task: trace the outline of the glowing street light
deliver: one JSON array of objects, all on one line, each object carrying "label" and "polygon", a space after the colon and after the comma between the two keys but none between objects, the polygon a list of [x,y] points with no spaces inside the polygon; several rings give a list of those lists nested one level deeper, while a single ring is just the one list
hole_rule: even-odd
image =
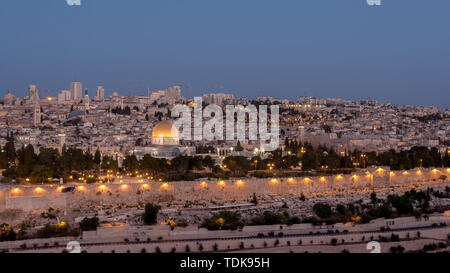
[{"label": "glowing street light", "polygon": [[34,192],[39,194],[44,192],[44,190],[40,187],[38,187],[34,189]]}]

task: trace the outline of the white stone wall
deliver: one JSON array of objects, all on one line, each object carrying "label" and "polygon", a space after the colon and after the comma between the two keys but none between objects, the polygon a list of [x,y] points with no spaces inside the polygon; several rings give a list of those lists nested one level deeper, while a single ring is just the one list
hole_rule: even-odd
[{"label": "white stone wall", "polygon": [[[61,193],[59,186],[20,186],[16,188],[4,189],[0,191],[0,210],[21,208],[25,211],[50,207],[76,207],[80,204],[88,202],[99,205],[106,204],[133,204],[149,202],[186,201],[214,201],[219,204],[228,203],[234,200],[238,202],[248,202],[253,195],[286,195],[315,194],[319,193],[353,191],[370,190],[373,180],[373,188],[392,187],[428,183],[450,182],[450,169],[417,169],[406,172],[391,172],[380,168],[371,173],[363,171],[346,175],[339,175],[316,177],[281,178],[275,179],[259,179],[255,178],[218,181],[201,181],[167,182],[169,183],[151,181],[138,184],[134,178],[124,179],[122,184],[107,184],[103,185],[95,184],[88,185],[76,184],[77,190],[73,193]],[[438,178],[443,174],[447,177],[445,181]]]}]

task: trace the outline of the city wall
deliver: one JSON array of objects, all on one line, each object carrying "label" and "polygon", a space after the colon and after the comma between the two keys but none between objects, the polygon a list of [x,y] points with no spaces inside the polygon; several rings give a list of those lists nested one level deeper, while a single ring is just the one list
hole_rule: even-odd
[{"label": "city wall", "polygon": [[[394,187],[423,184],[428,183],[432,184],[450,182],[450,169],[417,169],[406,171],[390,171],[384,167],[368,171],[362,171],[346,175],[342,175],[259,179],[255,178],[218,181],[214,180],[174,182],[167,182],[145,181],[140,183],[134,178],[123,179],[123,183],[105,184],[66,184],[62,187],[56,185],[14,186],[0,190],[0,211],[7,209],[20,209],[26,211],[51,207],[56,208],[75,208],[89,204],[99,206],[117,204],[124,204],[129,205],[148,202],[188,201],[201,203],[213,201],[217,204],[228,204],[233,201],[240,202],[248,202],[254,193],[258,196],[270,195],[285,196],[291,195],[298,196],[302,194],[307,195],[324,193],[356,191],[368,191],[379,188]],[[75,192],[62,193],[61,189],[68,186],[75,186]]]}]

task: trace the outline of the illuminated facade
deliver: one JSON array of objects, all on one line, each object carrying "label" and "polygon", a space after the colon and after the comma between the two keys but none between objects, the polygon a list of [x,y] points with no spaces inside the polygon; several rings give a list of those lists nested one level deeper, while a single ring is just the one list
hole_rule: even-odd
[{"label": "illuminated facade", "polygon": [[171,122],[167,121],[162,121],[155,126],[152,132],[152,144],[155,145],[165,145],[170,146],[175,145],[179,145],[179,135],[178,131],[174,125]]},{"label": "illuminated facade", "polygon": [[177,156],[182,155],[187,155],[191,156],[195,155],[195,147],[190,147],[180,146],[179,135],[177,128],[169,121],[162,121],[155,126],[152,132],[152,137],[151,146],[143,147],[136,147],[132,152],[140,159],[146,154],[150,154],[152,157],[159,158],[171,159]]}]

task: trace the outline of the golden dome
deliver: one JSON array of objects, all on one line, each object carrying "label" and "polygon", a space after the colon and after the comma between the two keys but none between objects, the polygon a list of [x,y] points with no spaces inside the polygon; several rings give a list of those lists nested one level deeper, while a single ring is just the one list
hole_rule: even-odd
[{"label": "golden dome", "polygon": [[159,123],[153,128],[152,134],[152,138],[169,138],[178,139],[179,137],[178,131],[174,125],[169,121],[163,121]]}]

